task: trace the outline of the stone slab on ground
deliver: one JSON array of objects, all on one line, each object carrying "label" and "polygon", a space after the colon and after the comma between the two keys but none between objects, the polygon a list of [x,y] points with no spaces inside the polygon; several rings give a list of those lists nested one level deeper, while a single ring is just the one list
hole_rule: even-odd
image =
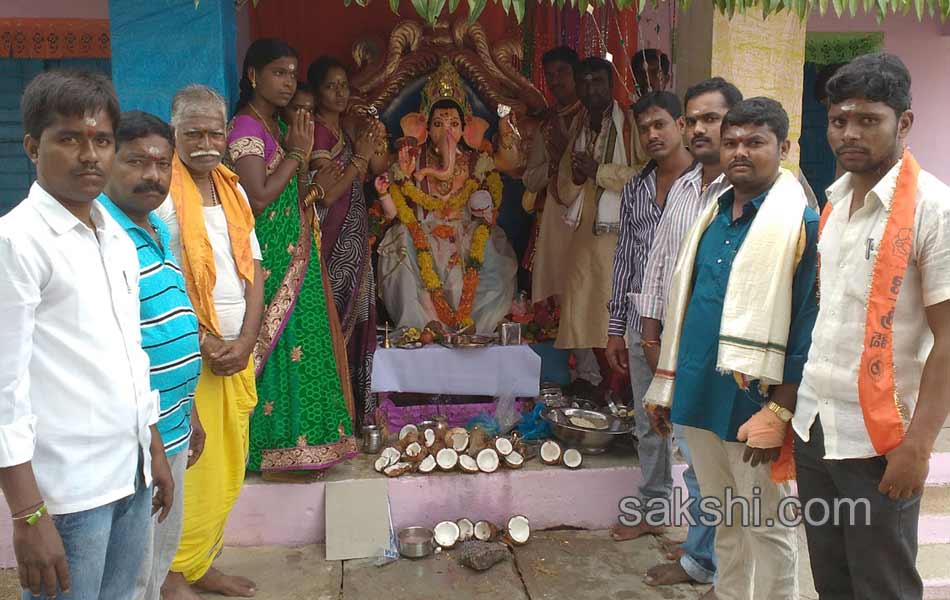
[{"label": "stone slab on ground", "polygon": [[531,600],[625,600],[662,598],[670,600],[695,599],[707,590],[707,586],[680,585],[661,588],[654,588],[644,583],[642,576],[661,559],[656,538],[649,536],[626,542],[614,542],[607,532],[563,531],[559,532],[536,532],[528,544],[515,550],[518,567]]},{"label": "stone slab on ground", "polygon": [[[223,572],[247,577],[257,584],[256,600],[339,600],[344,567],[340,561],[326,561],[324,545],[312,545],[301,547],[268,547],[240,548],[226,547],[214,565]],[[205,598],[226,598],[216,594],[204,594]]]},{"label": "stone slab on ground", "polygon": [[381,567],[375,566],[372,560],[346,561],[343,568],[343,600],[366,600],[370,599],[403,600],[480,600],[485,598],[511,600],[529,600],[514,563],[513,557],[501,562],[484,572],[476,572],[457,563],[454,551],[441,553],[431,557],[416,560],[402,559]]}]

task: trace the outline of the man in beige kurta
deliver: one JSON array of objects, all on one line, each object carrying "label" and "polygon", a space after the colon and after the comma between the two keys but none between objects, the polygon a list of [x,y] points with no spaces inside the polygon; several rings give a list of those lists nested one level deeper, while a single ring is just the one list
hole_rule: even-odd
[{"label": "man in beige kurta", "polygon": [[584,111],[575,91],[574,70],[579,62],[576,51],[564,46],[547,51],[542,58],[545,81],[557,104],[545,117],[533,138],[522,180],[526,190],[524,200],[525,210],[536,213],[536,226],[535,239],[524,267],[532,273],[531,296],[534,302],[544,301],[550,297],[561,297],[564,285],[564,267],[572,231],[563,220],[564,208],[557,199],[557,177],[560,161],[568,146],[572,126],[577,115]]},{"label": "man in beige kurta", "polygon": [[613,260],[618,239],[620,194],[626,182],[637,174],[641,165],[637,148],[632,116],[611,98],[612,70],[610,63],[598,58],[588,58],[580,64],[576,74],[578,94],[587,111],[574,120],[569,148],[562,158],[558,174],[558,200],[566,206],[565,219],[573,231],[563,270],[564,286],[559,333],[554,347],[565,349],[580,350],[605,348],[607,343],[608,312],[607,305],[611,295]]}]

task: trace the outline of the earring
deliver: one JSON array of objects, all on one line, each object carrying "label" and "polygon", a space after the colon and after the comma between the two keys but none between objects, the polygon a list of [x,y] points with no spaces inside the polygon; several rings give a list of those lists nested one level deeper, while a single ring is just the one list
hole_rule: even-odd
[{"label": "earring", "polygon": [[252,89],[256,89],[256,81],[253,80],[251,81]]}]

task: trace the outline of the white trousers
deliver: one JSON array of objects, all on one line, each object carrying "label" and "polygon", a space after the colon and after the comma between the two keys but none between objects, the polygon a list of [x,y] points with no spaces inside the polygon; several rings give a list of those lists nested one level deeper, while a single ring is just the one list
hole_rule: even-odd
[{"label": "white trousers", "polygon": [[[754,467],[743,461],[746,444],[723,441],[718,435],[703,429],[684,427],[694,467],[703,498],[717,498],[724,519],[731,511],[732,523],[723,521],[716,527],[715,544],[717,571],[714,587],[716,596],[721,600],[798,600],[798,548],[795,530],[780,523],[778,513],[782,499],[790,495],[790,485],[771,482],[769,464]],[[748,499],[748,509],[744,509],[738,498]],[[756,516],[753,499],[758,499],[759,512]]]}]

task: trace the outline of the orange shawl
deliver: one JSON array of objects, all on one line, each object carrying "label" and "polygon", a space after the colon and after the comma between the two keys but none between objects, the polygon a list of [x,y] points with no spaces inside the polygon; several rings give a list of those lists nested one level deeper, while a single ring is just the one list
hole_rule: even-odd
[{"label": "orange shawl", "polygon": [[[894,377],[893,320],[897,301],[910,257],[913,240],[919,165],[909,150],[905,149],[900,167],[872,275],[868,297],[864,345],[858,375],[859,401],[872,445],[880,455],[886,454],[900,443],[904,435],[904,425]],[[827,203],[818,228],[821,232],[832,210],[832,205]]]},{"label": "orange shawl", "polygon": [[[169,191],[174,204],[180,229],[182,249],[182,265],[188,293],[201,326],[214,335],[221,336],[218,319],[214,304],[213,293],[216,281],[216,271],[212,249],[205,226],[202,197],[189,172],[176,153],[173,159],[172,176]],[[250,207],[237,187],[238,176],[220,163],[210,174],[215,191],[224,211],[227,222],[232,252],[239,275],[252,285],[254,281],[254,263],[250,243],[250,234],[254,227],[254,219]]]}]

